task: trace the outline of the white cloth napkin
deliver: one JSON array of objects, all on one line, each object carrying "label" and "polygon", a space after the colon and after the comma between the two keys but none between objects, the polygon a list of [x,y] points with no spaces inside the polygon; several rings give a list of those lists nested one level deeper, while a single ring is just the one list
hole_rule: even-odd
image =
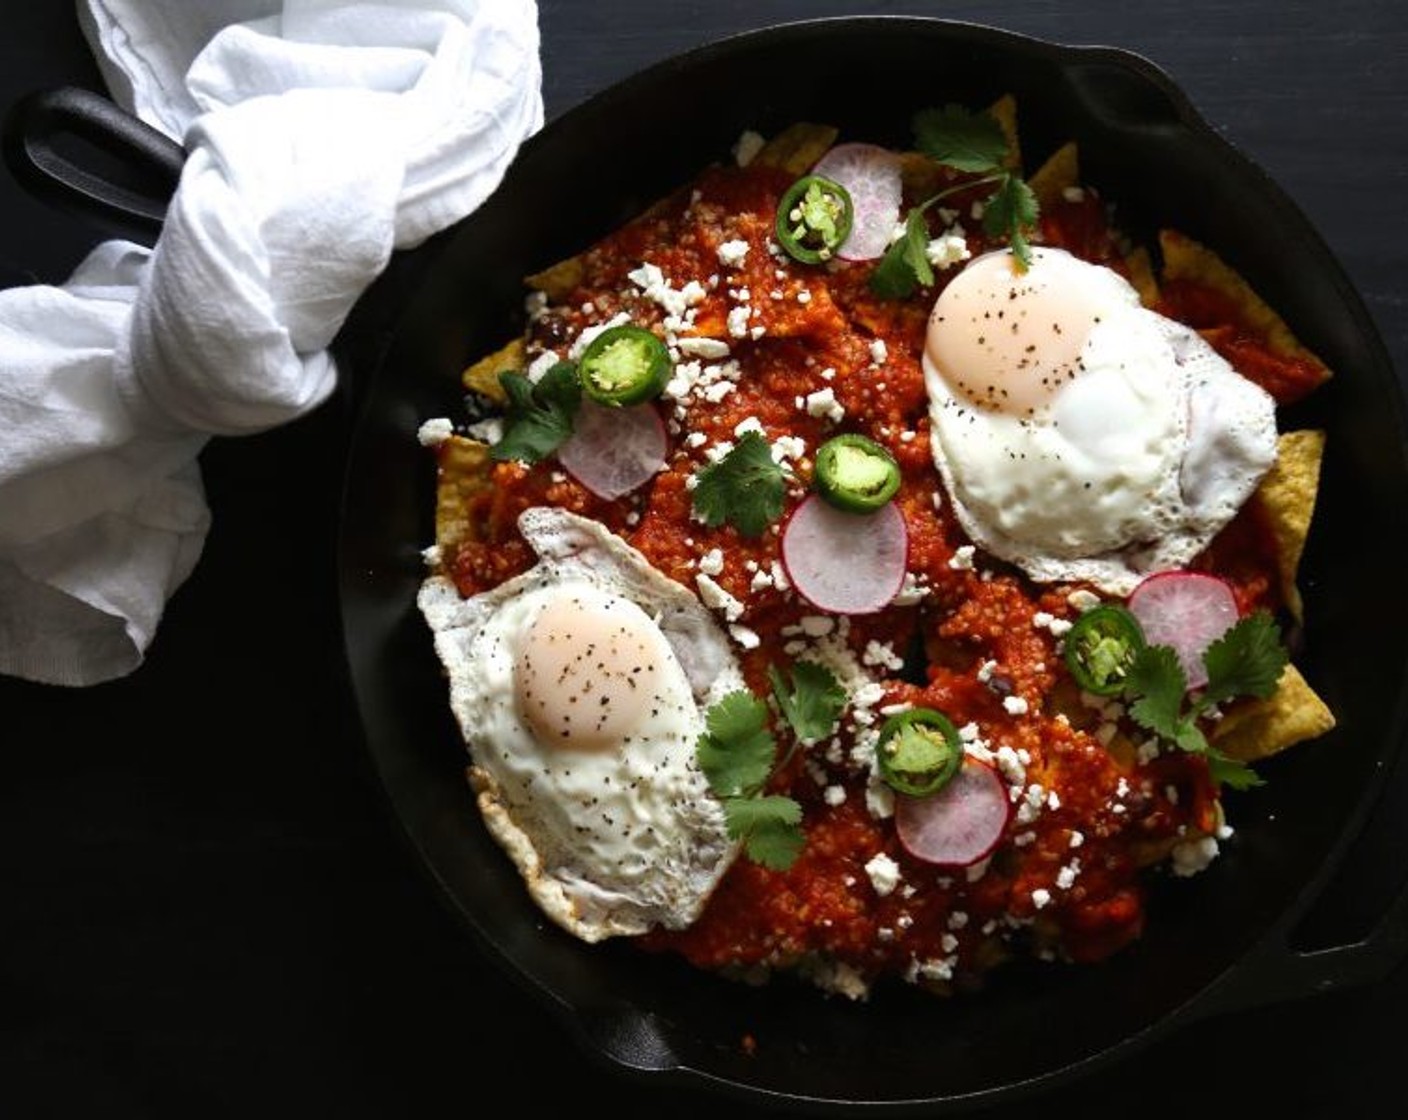
[{"label": "white cloth napkin", "polygon": [[116,100],[185,145],[188,158],[159,241],[152,252],[121,241],[99,245],[65,284],[0,291],[0,672],[58,685],[88,685],[129,673],[141,663],[167,602],[199,558],[209,520],[196,457],[209,436],[253,433],[296,418],[327,399],[338,374],[326,347],[394,249],[411,248],[470,212],[495,189],[522,141],[543,124],[536,4],[529,0],[384,0],[368,4],[325,0],[78,0],[80,18]]}]

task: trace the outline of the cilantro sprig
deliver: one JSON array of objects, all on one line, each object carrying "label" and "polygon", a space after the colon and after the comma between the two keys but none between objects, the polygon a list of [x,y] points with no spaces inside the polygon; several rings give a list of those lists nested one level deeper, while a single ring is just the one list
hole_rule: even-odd
[{"label": "cilantro sprig", "polygon": [[910,209],[905,220],[903,234],[891,244],[869,279],[871,290],[883,299],[906,298],[919,286],[930,286],[935,277],[927,253],[929,241],[926,212],[938,202],[959,192],[990,184],[995,188],[984,202],[982,225],[989,236],[1006,238],[1013,254],[1024,269],[1032,262],[1027,231],[1035,225],[1039,211],[1037,199],[1028,184],[1017,174],[1003,166],[1011,150],[1000,124],[987,113],[974,113],[961,105],[952,104],[920,111],[912,120],[917,148],[940,164],[979,177],[950,186]]},{"label": "cilantro sprig", "polygon": [[811,743],[831,733],[846,704],[846,692],[829,669],[814,663],[797,662],[788,677],[771,665],[768,669],[773,698],[795,738],[780,761],[766,701],[743,689],[728,693],[706,711],[706,729],[696,745],[696,759],[714,794],[721,800],[730,837],[743,842],[747,857],[765,867],[783,872],[792,866],[804,846],[800,804],[790,797],[765,792],[773,775],[788,764],[799,743]]},{"label": "cilantro sprig", "polygon": [[549,368],[536,383],[521,373],[505,371],[499,374],[499,381],[508,399],[503,437],[490,448],[490,456],[497,461],[515,459],[530,464],[537,463],[557,449],[572,433],[575,416],[580,406],[582,391],[575,363],[560,361]]},{"label": "cilantro sprig", "polygon": [[782,514],[785,495],[785,475],[781,466],[773,459],[769,443],[756,431],[747,431],[725,455],[699,472],[692,497],[693,508],[709,527],[730,523],[745,537],[757,537]]},{"label": "cilantro sprig", "polygon": [[1206,650],[1203,660],[1209,676],[1207,685],[1189,699],[1186,674],[1173,648],[1161,645],[1147,646],[1136,657],[1126,677],[1125,696],[1133,701],[1128,711],[1134,722],[1180,750],[1206,755],[1215,781],[1239,790],[1264,784],[1250,767],[1211,746],[1197,722],[1214,706],[1240,696],[1267,698],[1275,691],[1289,658],[1271,615],[1261,610],[1240,620]]}]

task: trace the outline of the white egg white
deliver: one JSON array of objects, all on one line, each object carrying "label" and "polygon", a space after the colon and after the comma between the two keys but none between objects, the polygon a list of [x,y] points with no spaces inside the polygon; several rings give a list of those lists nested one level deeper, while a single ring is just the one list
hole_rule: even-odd
[{"label": "white egg white", "polygon": [[1202,551],[1251,494],[1277,454],[1274,402],[1263,390],[1240,375],[1193,330],[1140,306],[1136,291],[1115,273],[1056,250],[1040,249],[1035,268],[1058,267],[1061,285],[1088,284],[1099,313],[1080,350],[1078,366],[1045,403],[1024,416],[986,407],[957,392],[926,353],[924,371],[930,407],[932,452],[960,523],[973,542],[1041,582],[1090,582],[1110,594],[1125,595],[1150,572],[1184,565]]},{"label": "white egg white", "polygon": [[[653,927],[681,928],[694,920],[738,850],[727,834],[722,810],[694,760],[707,706],[745,684],[725,634],[692,592],[654,570],[645,558],[602,525],[561,510],[538,506],[521,514],[520,531],[539,557],[536,566],[490,591],[465,599],[444,576],[429,576],[417,597],[449,679],[451,705],[472,760],[471,777],[486,825],[516,865],[536,903],[559,925],[586,941],[642,933]],[[566,596],[579,603],[614,608],[645,634],[653,683],[644,714],[618,749],[564,749],[524,717],[519,680],[522,637],[542,610]]]}]

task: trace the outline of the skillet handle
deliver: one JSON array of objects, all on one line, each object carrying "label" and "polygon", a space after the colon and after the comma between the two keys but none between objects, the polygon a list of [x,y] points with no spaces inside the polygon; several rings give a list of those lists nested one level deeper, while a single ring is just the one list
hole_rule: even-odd
[{"label": "skillet handle", "polygon": [[1295,925],[1280,930],[1185,1010],[1188,1022],[1236,1011],[1261,1007],[1383,980],[1408,958],[1408,883],[1404,883],[1374,929],[1357,943],[1309,951],[1294,950],[1289,941]]},{"label": "skillet handle", "polygon": [[[99,94],[76,86],[32,93],[15,103],[5,118],[0,142],[9,171],[34,196],[90,223],[104,233],[149,245],[155,243],[185,162],[183,147]],[[92,156],[95,151],[106,158],[111,172]]]}]

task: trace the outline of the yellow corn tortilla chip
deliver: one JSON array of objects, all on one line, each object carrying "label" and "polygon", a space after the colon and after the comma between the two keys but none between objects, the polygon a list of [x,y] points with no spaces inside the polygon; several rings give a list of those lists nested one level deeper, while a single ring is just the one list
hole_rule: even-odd
[{"label": "yellow corn tortilla chip", "polygon": [[1247,324],[1265,337],[1270,348],[1274,353],[1308,362],[1317,370],[1319,383],[1329,378],[1332,373],[1320,358],[1300,343],[1283,320],[1254,290],[1243,277],[1228,265],[1212,250],[1177,231],[1164,229],[1159,234],[1164,280],[1184,279],[1198,281],[1225,295],[1238,306]]},{"label": "yellow corn tortilla chip", "polygon": [[1124,263],[1131,283],[1139,293],[1141,303],[1148,308],[1153,308],[1159,301],[1159,289],[1149,252],[1145,247],[1141,246],[1135,248],[1124,257]]},{"label": "yellow corn tortilla chip", "polygon": [[525,339],[517,336],[498,350],[474,362],[464,370],[461,377],[462,383],[466,389],[479,393],[499,403],[506,403],[506,398],[498,378],[501,372],[522,372],[527,364]]},{"label": "yellow corn tortilla chip", "polygon": [[798,176],[809,170],[834,143],[839,132],[835,127],[805,122],[799,122],[788,127],[767,141],[753,159],[752,165],[776,167]]},{"label": "yellow corn tortilla chip", "polygon": [[1007,155],[1002,165],[1008,170],[1020,173],[1022,169],[1022,159],[1020,141],[1017,125],[1017,103],[1015,97],[1006,93],[990,106],[986,112],[995,119],[1001,127],[1008,146]]},{"label": "yellow corn tortilla chip", "polygon": [[1279,435],[1277,459],[1260,484],[1254,496],[1264,513],[1276,543],[1280,588],[1283,599],[1294,618],[1299,621],[1303,619],[1303,603],[1296,583],[1298,568],[1314,511],[1325,442],[1325,432],[1316,430],[1297,430]]},{"label": "yellow corn tortilla chip", "polygon": [[551,300],[555,302],[565,300],[582,281],[585,273],[585,263],[580,253],[525,277],[525,283],[534,290],[541,291]]},{"label": "yellow corn tortilla chip", "polygon": [[1040,207],[1044,209],[1054,206],[1061,201],[1065,190],[1080,185],[1078,146],[1073,142],[1068,142],[1052,153],[1042,165],[1028,180],[1028,185],[1036,196]]},{"label": "yellow corn tortilla chip", "polygon": [[1323,735],[1335,726],[1335,719],[1329,708],[1314,691],[1294,665],[1288,664],[1272,697],[1231,708],[1217,725],[1211,737],[1213,745],[1230,756],[1244,762],[1252,762],[1273,755],[1290,746]]},{"label": "yellow corn tortilla chip", "polygon": [[435,515],[437,545],[443,550],[452,550],[462,542],[482,539],[482,530],[467,514],[475,497],[491,487],[494,464],[485,443],[453,435],[439,446]]}]

